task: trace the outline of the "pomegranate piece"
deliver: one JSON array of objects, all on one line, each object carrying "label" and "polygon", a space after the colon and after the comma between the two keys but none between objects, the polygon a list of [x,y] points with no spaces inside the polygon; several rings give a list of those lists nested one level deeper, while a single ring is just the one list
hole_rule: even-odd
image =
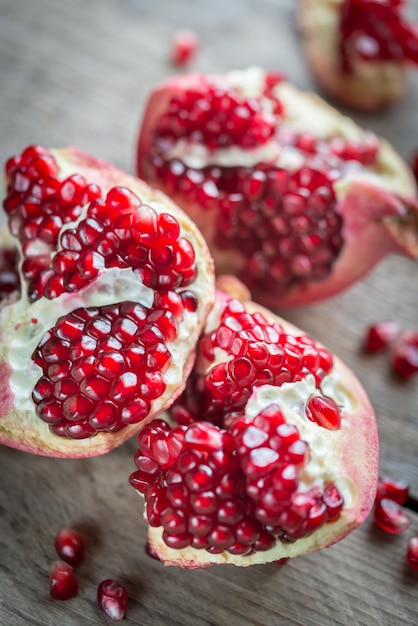
[{"label": "pomegranate piece", "polygon": [[347,105],[366,110],[376,110],[400,98],[406,90],[407,67],[418,63],[418,33],[417,26],[409,22],[404,10],[406,3],[395,0],[337,0],[331,3],[321,0],[300,0],[298,6],[298,20],[307,58],[313,73],[319,84],[330,94]]},{"label": "pomegranate piece", "polygon": [[21,449],[50,456],[81,457],[106,453],[129,438],[156,414],[170,404],[181,391],[192,365],[196,343],[214,298],[213,263],[203,238],[189,218],[169,199],[137,179],[74,148],[57,150],[30,146],[6,162],[7,192],[3,204],[11,237],[18,244],[23,279],[20,294],[4,300],[0,309],[0,328],[3,339],[1,364],[4,389],[0,406],[0,442]]},{"label": "pomegranate piece", "polygon": [[54,542],[55,548],[60,559],[73,566],[79,565],[83,561],[85,553],[85,538],[83,534],[72,528],[62,528],[56,536]]},{"label": "pomegranate piece", "polygon": [[383,531],[393,534],[399,534],[407,530],[412,522],[410,517],[403,507],[393,500],[386,498],[377,499],[374,509],[374,521]]},{"label": "pomegranate piece", "polygon": [[[231,563],[243,566],[286,559],[333,544],[363,522],[375,500],[378,460],[378,443],[375,417],[367,396],[352,372],[325,348],[296,328],[250,300],[247,290],[233,277],[224,276],[218,279],[217,301],[201,338],[196,363],[183,394],[176,400],[168,420],[158,419],[145,426],[138,436],[138,448],[135,459],[136,470],[131,474],[130,483],[144,497],[150,552],[165,564],[189,568],[205,567],[217,563]],[[305,410],[310,402],[313,415],[311,420]],[[313,398],[319,399],[317,406],[311,402]],[[174,423],[179,415],[182,423]]]},{"label": "pomegranate piece", "polygon": [[364,347],[367,352],[372,353],[376,353],[385,349],[397,336],[400,330],[399,324],[393,321],[390,320],[379,322],[370,326],[367,330],[364,339]]},{"label": "pomegranate piece", "polygon": [[396,375],[403,379],[408,379],[416,375],[418,371],[418,332],[414,331],[403,331],[397,338],[392,345],[391,358],[391,365],[393,370]]},{"label": "pomegranate piece", "polygon": [[172,42],[170,60],[173,65],[181,67],[187,65],[192,61],[196,54],[199,46],[199,38],[195,32],[187,30],[176,32]]},{"label": "pomegranate piece", "polygon": [[418,205],[413,173],[388,144],[369,132],[364,131],[319,98],[299,91],[275,73],[252,68],[222,76],[190,74],[170,78],[156,88],[150,96],[142,122],[137,154],[137,173],[144,179],[163,190],[183,207],[204,234],[215,260],[218,275],[233,273],[246,283],[257,301],[273,308],[306,304],[335,295],[359,280],[387,254],[394,252],[413,257],[418,256]]},{"label": "pomegranate piece", "polygon": [[413,536],[415,537],[410,538],[407,545],[406,557],[406,561],[409,566],[415,569],[418,569],[418,536]]},{"label": "pomegranate piece", "polygon": [[394,501],[400,505],[404,505],[409,496],[409,485],[404,479],[395,479],[388,476],[379,476],[376,497],[378,499],[387,498]]},{"label": "pomegranate piece", "polygon": [[98,587],[97,598],[101,610],[113,621],[121,621],[124,617],[127,604],[129,597],[126,589],[112,579],[106,579],[100,583]]},{"label": "pomegranate piece", "polygon": [[61,560],[57,560],[52,565],[50,572],[50,597],[55,600],[65,601],[74,597],[78,592],[78,583],[75,577],[73,569],[69,564]]}]

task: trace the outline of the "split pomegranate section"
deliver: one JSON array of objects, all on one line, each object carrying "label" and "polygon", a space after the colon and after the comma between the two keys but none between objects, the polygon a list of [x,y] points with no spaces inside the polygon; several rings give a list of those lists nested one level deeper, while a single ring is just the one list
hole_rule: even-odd
[{"label": "split pomegranate section", "polygon": [[[189,218],[166,197],[117,169],[75,149],[50,150],[40,146],[30,146],[6,163],[7,191],[3,204],[9,229],[8,248],[3,254],[5,269],[2,273],[3,297],[1,310],[1,368],[3,392],[0,407],[0,439],[2,443],[40,454],[59,456],[89,456],[106,452],[123,442],[174,400],[184,386],[194,358],[195,345],[214,298],[213,263],[203,238]],[[18,261],[18,281],[12,270],[16,268],[16,257]]]},{"label": "split pomegranate section", "polygon": [[145,498],[145,517],[149,526],[149,550],[166,564],[189,568],[205,567],[217,563],[231,563],[244,566],[287,558],[331,545],[362,523],[373,505],[377,483],[378,445],[375,417],[366,395],[354,374],[323,346],[249,299],[248,292],[235,278],[223,276],[219,281],[216,303],[200,340],[197,360],[184,392],[171,407],[170,414],[147,425],[138,435],[138,449],[135,459],[137,469],[130,477],[131,485]]},{"label": "split pomegranate section", "polygon": [[385,255],[394,252],[414,257],[418,254],[418,209],[414,176],[409,168],[386,142],[360,128],[316,96],[298,91],[278,73],[249,68],[224,75],[188,74],[171,78],[155,88],[149,99],[141,124],[137,156],[138,175],[166,192],[190,215],[206,238],[214,258],[218,273],[234,273],[250,287],[255,300],[272,308],[310,303],[337,294],[361,278]]},{"label": "split pomegranate section", "polygon": [[365,110],[376,110],[400,98],[406,92],[406,79],[408,67],[418,64],[418,26],[409,22],[406,2],[395,0],[337,0],[333,3],[322,0],[299,0],[297,14],[307,58],[314,75],[322,87],[331,95],[346,104]]}]

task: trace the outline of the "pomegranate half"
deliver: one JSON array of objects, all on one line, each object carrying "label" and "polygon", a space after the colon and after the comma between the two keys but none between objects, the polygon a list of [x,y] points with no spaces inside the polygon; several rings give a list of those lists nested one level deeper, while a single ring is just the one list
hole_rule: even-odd
[{"label": "pomegranate half", "polygon": [[297,18],[307,59],[313,73],[319,84],[330,94],[345,104],[362,110],[371,111],[379,109],[401,98],[406,90],[406,80],[409,67],[418,64],[418,25],[414,25],[409,22],[404,10],[406,2],[395,0],[313,0],[297,0]]},{"label": "pomegranate half", "polygon": [[330,546],[344,537],[363,522],[374,503],[378,473],[378,434],[374,413],[366,394],[356,377],[338,358],[301,331],[250,300],[246,288],[233,277],[222,276],[218,281],[217,300],[199,344],[198,358],[185,390],[168,412],[147,425],[138,435],[138,450],[135,456],[136,471],[131,474],[130,483],[145,499],[145,518],[148,524],[149,551],[166,565],[195,568],[228,563],[246,566],[285,559]]},{"label": "pomegranate half", "polygon": [[387,142],[363,130],[315,95],[301,92],[275,73],[251,68],[221,76],[190,74],[169,79],[153,91],[146,108],[138,143],[137,170],[141,177],[166,192],[193,218],[209,244],[218,274],[236,274],[250,289],[255,300],[271,308],[306,304],[335,295],[363,277],[381,259],[392,251],[413,257],[418,254],[418,216],[415,181],[411,171]]},{"label": "pomegranate half", "polygon": [[6,163],[7,192],[3,204],[8,233],[3,240],[10,254],[12,241],[19,260],[17,268],[20,288],[3,293],[0,312],[0,442],[32,453],[62,457],[84,457],[106,453],[126,440],[174,400],[183,388],[194,361],[196,343],[214,299],[214,276],[213,263],[204,240],[190,219],[166,196],[118,169],[75,148],[55,149],[31,146]]}]

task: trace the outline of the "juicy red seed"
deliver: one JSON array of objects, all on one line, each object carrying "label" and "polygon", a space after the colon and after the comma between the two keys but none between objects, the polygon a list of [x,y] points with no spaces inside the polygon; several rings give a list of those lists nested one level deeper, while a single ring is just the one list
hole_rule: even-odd
[{"label": "juicy red seed", "polygon": [[[53,432],[72,438],[89,437],[99,431],[115,431],[129,424],[141,422],[149,413],[152,401],[163,394],[166,387],[162,374],[166,370],[171,358],[169,350],[160,340],[161,332],[156,323],[165,320],[165,331],[172,341],[177,337],[178,327],[169,311],[153,310],[134,303],[124,302],[119,304],[95,308],[78,309],[58,319],[55,326],[46,333],[33,354],[33,360],[44,372],[35,387],[32,396],[39,417],[53,426]],[[157,343],[144,342],[142,338],[154,334],[158,339]]]},{"label": "juicy red seed", "polygon": [[406,563],[411,567],[418,570],[418,536],[413,536],[415,537],[410,538],[407,545],[406,558]]},{"label": "juicy red seed", "polygon": [[403,508],[396,502],[387,498],[383,498],[376,501],[374,509],[374,522],[383,530],[392,534],[398,534],[403,532],[408,529],[411,523],[411,518]]},{"label": "juicy red seed", "polygon": [[375,353],[383,350],[395,339],[399,332],[399,325],[393,321],[384,321],[375,324],[369,327],[364,338],[364,347],[367,352],[371,353]]},{"label": "juicy red seed", "polygon": [[360,56],[363,61],[388,61],[403,62],[407,60],[418,63],[418,37],[414,28],[402,15],[402,2],[395,1],[381,2],[374,0],[345,0],[341,6],[341,21],[340,21],[342,68],[344,72],[349,73],[353,71],[352,64],[353,48],[356,56]]},{"label": "juicy red seed", "polygon": [[388,498],[396,502],[400,505],[404,505],[409,496],[409,484],[404,479],[397,479],[387,476],[379,476],[377,488],[376,499]]},{"label": "juicy red seed", "polygon": [[332,398],[317,395],[310,398],[307,403],[305,408],[305,412],[308,419],[329,430],[338,430],[341,426],[341,416],[339,407]]},{"label": "juicy red seed", "polygon": [[401,378],[406,380],[414,376],[418,373],[418,332],[412,331],[407,331],[400,334],[394,342],[392,347],[391,364],[394,373]]},{"label": "juicy red seed", "polygon": [[179,31],[174,37],[171,46],[171,50],[170,59],[172,64],[180,67],[189,64],[193,59],[197,51],[199,43],[197,35],[192,31]]},{"label": "juicy red seed", "polygon": [[106,579],[99,584],[97,594],[97,601],[102,611],[113,621],[120,621],[124,618],[129,596],[125,588],[113,580],[111,579]]},{"label": "juicy red seed", "polygon": [[85,552],[85,538],[83,534],[76,530],[71,528],[64,528],[56,535],[54,544],[59,558],[72,566],[78,565],[83,561]]},{"label": "juicy red seed", "polygon": [[60,560],[54,562],[50,571],[50,596],[52,599],[61,601],[68,600],[75,596],[78,591],[78,584],[74,574],[73,568],[66,562]]}]

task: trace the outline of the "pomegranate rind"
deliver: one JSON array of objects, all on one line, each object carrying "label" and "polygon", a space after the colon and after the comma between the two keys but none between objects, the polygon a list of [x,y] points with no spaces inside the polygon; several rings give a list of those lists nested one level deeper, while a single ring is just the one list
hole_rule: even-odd
[{"label": "pomegranate rind", "polygon": [[403,97],[406,90],[408,63],[402,60],[393,61],[387,60],[365,61],[360,58],[350,59],[353,69],[352,73],[348,74],[341,71],[341,59],[339,53],[339,25],[342,0],[298,0],[296,15],[306,57],[313,75],[318,83],[329,94],[346,105],[361,110],[372,112],[384,108]]},{"label": "pomegranate rind", "polygon": [[[253,297],[263,305],[274,309],[308,304],[335,296],[363,278],[388,254],[395,253],[414,258],[418,256],[418,207],[416,182],[413,173],[404,160],[384,138],[378,138],[378,154],[376,163],[371,167],[349,168],[334,186],[337,199],[336,212],[343,217],[343,246],[328,275],[323,279],[292,286],[283,294],[277,295],[273,290],[252,288]],[[233,83],[238,84],[244,89],[260,79],[261,68],[250,68],[241,72],[219,75],[204,75],[193,73],[167,79],[153,90],[146,106],[138,139],[136,168],[138,175],[152,184],[164,189],[164,181],[155,179],[150,170],[148,158],[153,149],[153,133],[170,100],[190,89],[198,89],[212,83],[230,89]],[[283,80],[275,88],[275,93],[284,106],[284,124],[296,132],[308,132],[316,138],[327,138],[337,134],[349,141],[365,141],[366,133],[350,118],[342,114],[316,94],[302,91]],[[217,274],[234,274],[246,281],[246,256],[238,248],[221,249],[216,243],[219,208],[205,208],[176,190],[170,192],[170,197],[184,209],[202,232],[214,257]],[[260,152],[248,150],[237,150],[230,165],[255,165],[260,162]],[[269,144],[272,152],[265,152],[266,162],[274,161],[274,141]],[[211,155],[211,165],[217,164]]]},{"label": "pomegranate rind", "polygon": [[[375,501],[378,477],[379,455],[379,446],[377,425],[373,408],[363,387],[356,376],[338,357],[334,356],[334,366],[332,374],[336,393],[343,395],[348,399],[348,409],[342,412],[341,428],[337,431],[330,431],[328,445],[333,448],[329,460],[336,475],[340,475],[349,487],[350,495],[339,518],[335,521],[327,523],[309,535],[290,543],[283,543],[278,540],[273,548],[262,552],[256,552],[245,556],[233,555],[226,551],[219,554],[212,554],[206,551],[192,548],[174,549],[167,546],[162,537],[162,527],[148,527],[148,540],[151,553],[161,560],[166,566],[174,566],[190,569],[204,568],[216,564],[231,564],[244,567],[257,564],[261,564],[298,556],[332,546],[345,537],[362,524],[370,512]],[[301,335],[301,330],[249,299],[249,293],[243,285],[233,277],[221,276],[217,283],[217,302],[229,297],[240,298],[245,304],[245,308],[249,313],[260,312],[270,321],[282,324],[286,332],[296,335]]]},{"label": "pomegranate rind", "polygon": [[150,188],[147,184],[115,167],[86,153],[75,147],[49,150],[58,164],[60,179],[75,173],[81,174],[88,182],[98,184],[104,194],[115,185],[129,188],[144,202],[153,206],[157,212],[167,212],[175,216],[180,225],[182,233],[192,244],[196,253],[197,278],[190,287],[197,295],[198,307],[186,338],[182,337],[170,345],[177,346],[172,365],[165,374],[166,390],[160,397],[152,401],[150,413],[142,422],[129,425],[116,432],[98,432],[94,437],[86,439],[69,439],[53,434],[46,423],[37,417],[34,407],[26,410],[18,410],[10,383],[12,369],[7,360],[7,355],[10,337],[16,332],[16,324],[31,324],[31,319],[39,317],[37,311],[42,311],[42,297],[29,307],[17,301],[19,321],[14,314],[13,303],[4,304],[0,312],[0,444],[38,455],[67,458],[82,458],[106,454],[126,441],[148,422],[171,404],[182,391],[195,360],[195,345],[214,301],[214,268],[213,261],[203,237],[191,220],[174,202],[161,192]]}]

